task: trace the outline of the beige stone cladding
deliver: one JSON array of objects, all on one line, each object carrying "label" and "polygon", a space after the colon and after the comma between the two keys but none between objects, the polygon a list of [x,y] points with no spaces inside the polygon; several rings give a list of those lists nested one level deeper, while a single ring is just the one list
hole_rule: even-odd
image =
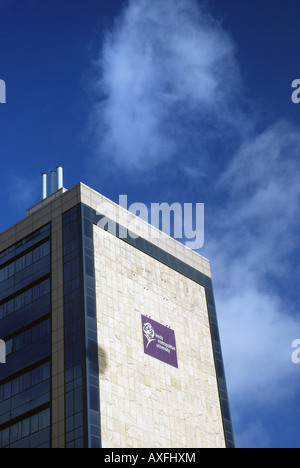
[{"label": "beige stone cladding", "polygon": [[[206,448],[210,447],[225,448],[225,442],[222,421],[204,288],[101,228],[94,226],[95,256],[100,385],[101,430],[102,446],[106,448]],[[142,313],[175,331],[179,369],[162,362],[144,353],[141,318]]]}]

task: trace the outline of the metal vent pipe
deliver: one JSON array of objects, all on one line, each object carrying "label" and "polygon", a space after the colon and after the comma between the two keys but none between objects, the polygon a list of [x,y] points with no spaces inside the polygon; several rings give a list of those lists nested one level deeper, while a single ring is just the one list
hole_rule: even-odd
[{"label": "metal vent pipe", "polygon": [[42,176],[42,198],[43,200],[46,199],[48,195],[47,184],[48,177],[46,173],[43,173]]},{"label": "metal vent pipe", "polygon": [[59,190],[63,188],[63,168],[60,166],[58,166],[57,169],[57,190]]},{"label": "metal vent pipe", "polygon": [[50,175],[51,179],[51,194],[55,193],[57,190],[57,180],[56,171],[52,170],[54,171],[51,171]]}]

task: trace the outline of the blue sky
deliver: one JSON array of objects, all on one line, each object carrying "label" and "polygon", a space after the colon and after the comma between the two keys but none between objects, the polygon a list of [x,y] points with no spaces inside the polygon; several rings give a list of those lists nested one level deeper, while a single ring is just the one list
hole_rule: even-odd
[{"label": "blue sky", "polygon": [[299,58],[300,29],[299,24],[300,5],[293,0],[209,0],[202,2],[195,0],[112,0],[108,2],[92,0],[0,0],[0,78],[6,81],[8,103],[0,105],[0,149],[2,168],[0,175],[0,232],[25,216],[26,210],[41,199],[41,173],[62,164],[65,171],[65,186],[69,188],[81,181],[117,202],[120,194],[127,194],[129,203],[176,202],[205,203],[205,245],[199,252],[211,261],[236,441],[239,447],[300,447],[299,416],[300,366],[291,362],[292,340],[300,339],[299,288],[299,204],[300,105],[292,104],[292,80],[300,79]]}]

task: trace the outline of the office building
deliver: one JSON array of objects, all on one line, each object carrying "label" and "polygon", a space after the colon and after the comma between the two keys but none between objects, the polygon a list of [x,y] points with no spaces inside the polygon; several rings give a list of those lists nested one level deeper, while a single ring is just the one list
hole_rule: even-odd
[{"label": "office building", "polygon": [[47,196],[46,183],[47,177],[43,174],[43,200],[27,211],[26,217],[0,235],[0,337],[6,344],[6,364],[0,364],[0,448],[176,448],[233,447],[234,443],[209,263],[206,259],[166,235],[148,236],[156,231],[143,221],[137,235],[121,236],[129,214],[98,193],[81,183],[69,190],[63,189],[61,168],[51,174],[51,195]]}]

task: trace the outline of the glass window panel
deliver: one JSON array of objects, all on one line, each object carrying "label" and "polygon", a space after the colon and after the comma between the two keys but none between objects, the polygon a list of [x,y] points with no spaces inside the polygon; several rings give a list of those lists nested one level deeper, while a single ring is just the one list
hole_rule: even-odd
[{"label": "glass window panel", "polygon": [[98,394],[97,388],[90,385],[89,390],[90,403],[90,407],[91,409],[96,411],[99,409],[99,405]]},{"label": "glass window panel", "polygon": [[32,342],[34,342],[38,340],[40,336],[40,329],[38,324],[37,326],[33,327],[31,331],[32,333]]},{"label": "glass window panel", "polygon": [[42,322],[40,325],[40,337],[44,337],[50,334],[50,321],[49,320]]},{"label": "glass window panel", "polygon": [[39,300],[39,285],[35,285],[37,286],[34,286],[32,291],[33,297],[33,301],[37,300],[38,298]]},{"label": "glass window panel", "polygon": [[72,249],[73,253],[76,249],[78,249],[79,242],[77,237],[76,239],[73,240],[71,244],[72,245]]},{"label": "glass window panel", "polygon": [[75,278],[72,282],[72,291],[73,291],[79,288],[80,286],[79,277]]},{"label": "glass window panel", "polygon": [[17,395],[15,394],[19,393],[19,378],[12,380],[12,395]]},{"label": "glass window panel", "polygon": [[5,400],[11,397],[11,382],[8,382],[8,383],[4,385],[3,399]]},{"label": "glass window panel", "polygon": [[4,305],[0,306],[0,319],[2,319],[7,316],[7,308],[5,303]]},{"label": "glass window panel", "polygon": [[5,268],[4,268],[0,270],[0,282],[1,282],[5,281],[6,277]]},{"label": "glass window panel", "polygon": [[71,234],[70,225],[66,225],[63,230],[64,242],[66,243],[70,242],[71,238]]},{"label": "glass window panel", "polygon": [[83,422],[82,412],[81,412],[75,415],[75,428],[79,428],[77,427],[82,426]]},{"label": "glass window panel", "polygon": [[45,233],[49,235],[50,235],[50,226],[48,223],[47,225],[41,228],[40,227],[39,233]]},{"label": "glass window panel", "polygon": [[13,313],[14,311],[14,301],[12,300],[8,302],[7,305],[7,315],[9,315]]},{"label": "glass window panel", "polygon": [[19,441],[22,437],[22,424],[20,421],[17,425],[18,433],[18,437],[17,437]]},{"label": "glass window panel", "polygon": [[70,431],[74,430],[74,417],[72,416],[68,418],[66,418],[66,432],[70,432]]},{"label": "glass window panel", "polygon": [[2,446],[7,446],[9,444],[9,440],[10,428],[9,428],[2,430]]},{"label": "glass window panel", "polygon": [[33,256],[32,251],[28,253],[25,256],[25,267],[27,267],[31,265],[33,260]]},{"label": "glass window panel", "polygon": [[27,437],[29,435],[30,431],[30,420],[29,418],[21,422],[21,428],[22,438]]},{"label": "glass window panel", "polygon": [[79,276],[79,259],[77,258],[73,260],[72,261],[72,278],[75,278]]},{"label": "glass window panel", "polygon": [[40,248],[40,257],[42,258],[50,254],[50,243],[49,241],[47,242],[46,243],[41,245]]},{"label": "glass window panel", "polygon": [[39,248],[35,248],[33,251],[33,263],[37,262],[40,258],[40,250]]},{"label": "glass window panel", "polygon": [[23,337],[23,345],[24,347],[29,345],[31,342],[31,330],[28,330],[24,332]]},{"label": "glass window panel", "polygon": [[68,444],[72,441],[74,441],[74,431],[71,431],[67,433],[66,436],[66,443]]},{"label": "glass window panel", "polygon": [[32,289],[29,290],[24,293],[24,301],[25,305],[27,305],[31,303],[32,301]]},{"label": "glass window panel", "polygon": [[50,291],[50,280],[47,280],[43,282],[40,285],[40,296],[42,296],[48,294]]},{"label": "glass window panel", "polygon": [[75,432],[75,438],[77,439],[83,436],[83,429],[84,428],[80,427],[76,429]]},{"label": "glass window panel", "polygon": [[76,390],[75,388],[74,394],[75,412],[76,413],[82,411],[82,392],[81,388],[77,388]]},{"label": "glass window panel", "polygon": [[73,357],[72,346],[67,346],[65,350],[65,363],[66,369],[70,369],[68,368],[73,367]]},{"label": "glass window panel", "polygon": [[23,336],[21,335],[17,335],[13,340],[13,351],[15,352],[19,350],[22,346],[23,342]]},{"label": "glass window panel", "polygon": [[50,291],[50,280],[47,280],[37,285],[21,294],[20,294],[13,299],[5,303],[0,306],[0,318],[4,318],[9,315],[19,311],[25,306],[29,305],[33,302],[37,300],[42,296],[47,295]]},{"label": "glass window panel", "polygon": [[23,380],[24,376],[22,374],[19,378],[19,387],[21,393],[24,389],[23,382]]},{"label": "glass window panel", "polygon": [[44,365],[41,368],[41,375],[40,380],[43,381],[48,379],[49,377],[50,379],[50,364],[48,363]]},{"label": "glass window panel", "polygon": [[38,414],[33,416],[30,419],[31,424],[30,425],[31,427],[30,432],[33,433],[38,431],[39,429],[39,418]]},{"label": "glass window panel", "polygon": [[74,401],[73,392],[68,392],[70,393],[66,394],[66,416],[70,416],[73,415],[74,411]]},{"label": "glass window panel", "polygon": [[6,344],[6,354],[7,356],[11,354],[12,354],[12,352],[13,340],[11,339],[7,341]]},{"label": "glass window panel", "polygon": [[92,258],[86,257],[86,274],[93,277],[94,275],[94,262]]},{"label": "glass window panel", "polygon": [[67,282],[71,281],[72,277],[72,271],[71,262],[69,262],[65,264],[64,271],[64,281]]},{"label": "glass window panel", "polygon": [[73,347],[73,365],[75,365],[81,363],[81,349],[78,345],[78,343],[75,343]]},{"label": "glass window panel", "polygon": [[75,220],[73,221],[72,222],[70,226],[71,226],[71,241],[77,238],[78,238],[78,224],[77,220]]},{"label": "glass window panel", "polygon": [[13,263],[9,265],[8,268],[8,277],[10,277],[14,275],[15,273],[15,264]]},{"label": "glass window panel", "polygon": [[22,305],[22,296],[20,295],[16,297],[15,300],[15,309],[16,311],[21,309]]},{"label": "glass window panel", "polygon": [[78,365],[74,366],[74,379],[77,379],[81,377],[81,365]]},{"label": "glass window panel", "polygon": [[39,368],[35,369],[34,368],[31,372],[31,385],[33,386],[38,384],[39,382]]},{"label": "glass window panel", "polygon": [[50,424],[49,411],[50,410],[46,410],[40,413],[39,414],[39,430],[43,429],[49,425]]},{"label": "glass window panel", "polygon": [[70,242],[66,244],[64,244],[64,256],[68,255],[68,253],[69,255],[72,249],[72,245]]},{"label": "glass window panel", "polygon": [[15,265],[16,273],[20,272],[23,268],[23,258],[21,258],[19,259],[15,262],[16,267]]},{"label": "glass window panel", "polygon": [[12,443],[16,441],[18,437],[18,425],[16,424],[17,425],[13,425],[10,429],[10,443]]},{"label": "glass window panel", "polygon": [[64,291],[65,295],[73,293],[72,292],[72,281],[71,281],[67,283],[65,283],[64,287]]},{"label": "glass window panel", "polygon": [[23,390],[27,390],[26,389],[30,388],[31,384],[30,381],[31,383],[31,377],[30,373],[25,373],[27,374],[23,375]]}]

